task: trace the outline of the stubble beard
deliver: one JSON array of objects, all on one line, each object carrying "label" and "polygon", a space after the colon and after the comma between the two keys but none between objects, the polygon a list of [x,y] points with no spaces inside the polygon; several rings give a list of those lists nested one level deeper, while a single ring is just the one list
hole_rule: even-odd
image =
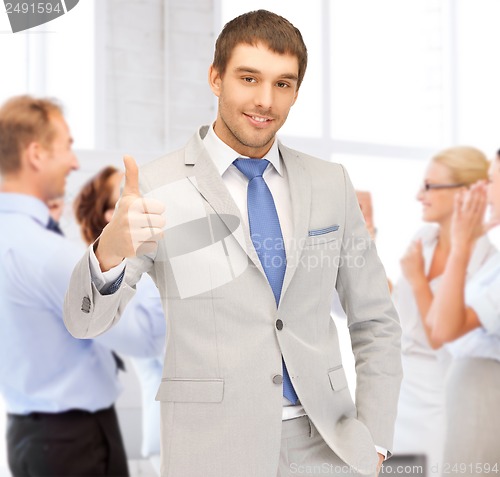
[{"label": "stubble beard", "polygon": [[[226,129],[235,140],[235,145],[240,145],[246,148],[253,149],[259,149],[263,148],[272,143],[275,137],[275,131],[270,131],[267,135],[253,138],[237,127],[233,127],[226,122],[221,115],[221,121],[223,122]],[[234,146],[233,149],[237,149]]]}]

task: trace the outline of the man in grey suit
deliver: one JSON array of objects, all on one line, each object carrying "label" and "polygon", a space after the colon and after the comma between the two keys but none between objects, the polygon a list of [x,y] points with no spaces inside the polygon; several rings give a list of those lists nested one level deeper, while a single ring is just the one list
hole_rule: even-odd
[{"label": "man in grey suit", "polygon": [[[216,122],[200,129],[183,149],[144,165],[139,172],[133,158],[125,157],[126,181],[114,217],[75,269],[65,303],[65,322],[72,335],[85,339],[104,332],[118,320],[142,273],[149,273],[161,292],[168,325],[165,364],[157,399],[161,401],[162,431],[162,477],[268,477],[296,475],[375,475],[382,460],[390,453],[401,376],[399,323],[389,295],[385,273],[370,239],[345,168],[284,147],[275,137],[295,102],[307,65],[307,51],[299,31],[282,17],[262,10],[242,15],[227,24],[217,40],[214,61],[209,70],[209,85],[219,101]],[[336,292],[347,315],[357,373],[356,405],[351,399],[341,359],[336,328],[329,314]]]}]

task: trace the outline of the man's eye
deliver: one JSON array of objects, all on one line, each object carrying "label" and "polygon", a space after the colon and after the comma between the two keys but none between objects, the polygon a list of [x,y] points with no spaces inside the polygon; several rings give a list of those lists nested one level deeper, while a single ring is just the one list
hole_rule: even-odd
[{"label": "man's eye", "polygon": [[280,88],[287,88],[289,85],[286,83],[282,82],[278,82],[277,85]]},{"label": "man's eye", "polygon": [[242,79],[246,82],[250,83],[255,82],[255,79],[251,77],[245,77]]}]

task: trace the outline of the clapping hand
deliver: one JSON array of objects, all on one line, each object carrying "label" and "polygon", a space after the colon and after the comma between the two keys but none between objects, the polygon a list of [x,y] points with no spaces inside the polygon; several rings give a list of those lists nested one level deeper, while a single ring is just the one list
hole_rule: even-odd
[{"label": "clapping hand", "polygon": [[451,227],[451,239],[452,249],[460,253],[469,253],[476,239],[485,233],[493,224],[485,225],[484,220],[485,212],[487,204],[486,193],[486,185],[485,181],[480,181],[473,185],[467,190],[459,192],[455,197],[454,209]]},{"label": "clapping hand", "polygon": [[421,240],[415,240],[410,245],[406,251],[400,262],[403,274],[410,283],[413,284],[420,280],[426,280],[425,273],[425,265]]}]

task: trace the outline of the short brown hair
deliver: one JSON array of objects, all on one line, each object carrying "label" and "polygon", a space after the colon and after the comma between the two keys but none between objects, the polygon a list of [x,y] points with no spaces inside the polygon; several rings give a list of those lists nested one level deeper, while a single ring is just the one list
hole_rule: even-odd
[{"label": "short brown hair", "polygon": [[284,18],[274,13],[264,10],[256,10],[236,17],[225,25],[216,42],[214,55],[213,66],[222,76],[224,74],[231,55],[235,47],[241,43],[255,46],[259,42],[263,43],[273,51],[280,54],[291,54],[297,57],[299,65],[298,81],[297,88],[299,88],[304,77],[307,65],[307,50],[300,31]]},{"label": "short brown hair", "polygon": [[120,170],[112,166],[107,166],[86,182],[75,199],[73,203],[76,220],[81,229],[81,234],[86,243],[90,244],[95,241],[107,224],[105,214],[107,210],[114,208],[115,204],[111,203],[113,192],[114,191],[109,179]]},{"label": "short brown hair", "polygon": [[63,115],[62,106],[52,99],[36,98],[26,95],[14,97],[5,102],[0,109],[0,174],[16,173],[20,168],[22,152],[31,142],[36,141],[48,148],[54,139],[56,131],[51,121],[51,115],[56,114]]}]

